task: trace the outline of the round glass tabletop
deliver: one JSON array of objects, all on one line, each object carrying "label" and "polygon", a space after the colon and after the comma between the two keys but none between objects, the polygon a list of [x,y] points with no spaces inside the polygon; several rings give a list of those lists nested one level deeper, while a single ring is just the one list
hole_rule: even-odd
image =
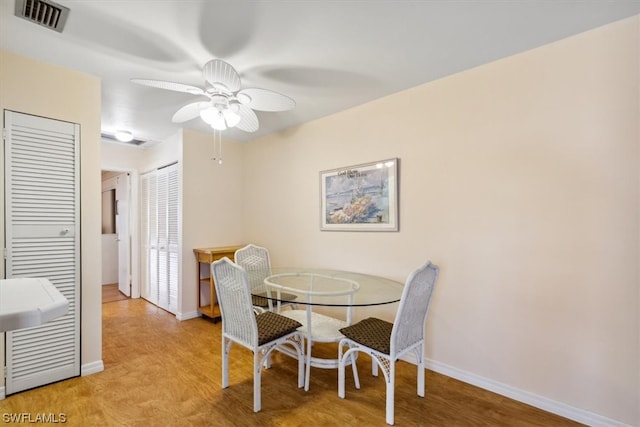
[{"label": "round glass tabletop", "polygon": [[248,272],[252,286],[252,295],[269,299],[273,302],[326,306],[373,306],[394,303],[399,301],[404,287],[403,283],[377,276],[359,273],[327,269],[301,268],[271,268],[270,271],[252,271]]}]

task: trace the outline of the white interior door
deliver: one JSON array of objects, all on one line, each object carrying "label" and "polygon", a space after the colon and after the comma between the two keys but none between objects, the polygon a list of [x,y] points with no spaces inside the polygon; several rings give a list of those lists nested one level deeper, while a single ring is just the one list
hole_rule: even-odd
[{"label": "white interior door", "polygon": [[6,390],[8,394],[80,375],[80,236],[79,125],[35,116],[5,111],[6,136],[4,146],[5,155],[4,174],[5,196],[6,278],[39,277],[47,278],[69,300],[69,310],[67,314],[41,326],[6,333]]},{"label": "white interior door", "polygon": [[120,292],[129,297],[131,296],[131,270],[130,266],[131,246],[131,237],[129,224],[130,218],[129,200],[130,196],[130,178],[128,173],[123,173],[117,177],[116,192],[116,226],[118,250],[118,286]]}]

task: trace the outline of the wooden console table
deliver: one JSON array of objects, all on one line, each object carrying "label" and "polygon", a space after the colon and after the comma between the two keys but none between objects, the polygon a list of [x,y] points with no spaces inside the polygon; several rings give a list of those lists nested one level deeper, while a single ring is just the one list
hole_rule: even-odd
[{"label": "wooden console table", "polygon": [[[220,317],[220,311],[218,305],[215,291],[214,280],[210,271],[210,264],[214,261],[218,260],[224,257],[227,257],[234,262],[234,255],[236,250],[244,246],[228,246],[226,247],[221,247],[199,248],[193,249],[196,259],[198,283],[198,287],[197,291],[198,297],[198,312],[212,319],[216,319]],[[203,292],[209,296],[209,303],[202,303]]]}]

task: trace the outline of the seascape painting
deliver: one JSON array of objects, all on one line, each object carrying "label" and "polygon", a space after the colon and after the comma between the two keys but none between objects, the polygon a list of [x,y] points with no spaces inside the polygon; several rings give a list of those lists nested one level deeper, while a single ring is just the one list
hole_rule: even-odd
[{"label": "seascape painting", "polygon": [[386,160],[321,172],[321,230],[374,231],[397,231],[397,168],[398,158]]}]

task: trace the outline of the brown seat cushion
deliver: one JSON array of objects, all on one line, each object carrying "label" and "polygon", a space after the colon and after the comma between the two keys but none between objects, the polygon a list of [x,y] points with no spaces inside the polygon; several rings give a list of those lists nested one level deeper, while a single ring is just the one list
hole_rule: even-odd
[{"label": "brown seat cushion", "polygon": [[388,356],[390,352],[390,341],[393,325],[394,324],[377,318],[366,318],[350,326],[340,329],[340,332],[346,337],[360,344],[373,349]]},{"label": "brown seat cushion", "polygon": [[294,320],[276,313],[267,311],[256,316],[257,327],[258,331],[258,344],[261,345],[277,339],[294,331],[302,325],[298,322]]},{"label": "brown seat cushion", "polygon": [[[266,293],[262,293],[264,294],[252,295],[252,305],[263,308],[268,308],[269,304],[268,302],[268,298],[266,297]],[[294,294],[282,293],[280,299],[288,302],[293,301],[298,297]],[[277,305],[277,300],[274,300],[272,295],[272,303],[274,306]]]}]

